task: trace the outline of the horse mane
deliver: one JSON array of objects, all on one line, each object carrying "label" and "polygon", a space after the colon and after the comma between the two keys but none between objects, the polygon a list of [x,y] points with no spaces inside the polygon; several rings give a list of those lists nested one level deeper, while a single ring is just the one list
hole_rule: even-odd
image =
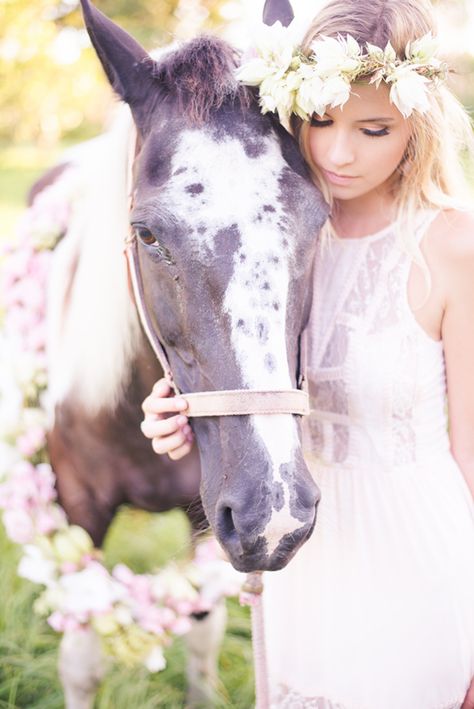
[{"label": "horse mane", "polygon": [[135,309],[129,293],[123,246],[128,230],[127,170],[131,144],[134,140],[133,122],[128,107],[122,106],[108,131],[93,140],[75,147],[65,156],[76,172],[77,186],[77,199],[67,233],[55,249],[48,289],[48,360],[49,378],[48,407],[50,416],[54,415],[55,406],[67,397],[71,397],[82,406],[87,413],[94,414],[103,409],[115,409],[131,377],[131,365],[142,342],[142,338]]},{"label": "horse mane", "polygon": [[210,115],[228,102],[238,102],[243,106],[248,106],[250,99],[250,91],[236,80],[235,73],[240,57],[239,52],[226,42],[216,37],[208,35],[202,35],[187,42],[173,52],[169,53],[160,61],[152,60],[152,74],[157,82],[157,87],[163,98],[173,97],[181,114],[188,118],[191,122],[200,124],[209,120]]}]

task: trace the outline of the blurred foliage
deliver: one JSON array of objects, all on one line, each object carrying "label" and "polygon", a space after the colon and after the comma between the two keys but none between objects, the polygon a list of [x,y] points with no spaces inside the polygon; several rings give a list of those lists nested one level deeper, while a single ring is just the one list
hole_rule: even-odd
[{"label": "blurred foliage", "polygon": [[[34,142],[42,148],[55,148],[60,140],[76,141],[99,132],[103,126],[114,99],[84,29],[78,0],[0,0],[0,144]],[[223,8],[239,4],[242,0],[124,0],[94,0],[98,8],[127,30],[148,49],[164,45],[175,37],[188,38],[201,29],[217,30],[224,25]],[[471,53],[452,62],[458,70],[451,85],[469,109],[474,109],[474,57]],[[433,0],[441,15],[441,23],[461,30],[468,25],[472,0]],[[454,32],[454,48],[456,52],[456,32]],[[264,0],[253,0],[263,5]]]},{"label": "blurred foliage", "polygon": [[[77,0],[0,0],[0,123],[0,141],[24,142],[33,140],[45,146],[54,146],[61,137],[75,139],[99,130],[109,109],[113,97],[85,32]],[[148,49],[166,44],[174,37],[186,37],[203,28],[215,30],[222,22],[219,10],[226,0],[96,0],[100,9],[132,34]]]}]

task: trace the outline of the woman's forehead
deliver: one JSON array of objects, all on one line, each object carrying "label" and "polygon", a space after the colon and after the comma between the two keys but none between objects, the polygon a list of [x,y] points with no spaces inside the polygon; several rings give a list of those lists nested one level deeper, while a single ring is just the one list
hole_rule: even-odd
[{"label": "woman's forehead", "polygon": [[390,91],[388,86],[382,82],[378,88],[373,84],[359,82],[352,85],[352,91],[349,99],[344,106],[326,110],[328,115],[339,120],[351,122],[366,121],[376,119],[384,119],[391,122],[404,120],[402,116],[396,107],[390,100]]}]

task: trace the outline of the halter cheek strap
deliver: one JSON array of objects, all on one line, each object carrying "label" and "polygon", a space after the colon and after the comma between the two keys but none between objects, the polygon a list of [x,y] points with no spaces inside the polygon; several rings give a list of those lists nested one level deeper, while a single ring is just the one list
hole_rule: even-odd
[{"label": "halter cheek strap", "polygon": [[[125,243],[125,252],[130,282],[141,325],[170,385],[176,394],[187,402],[188,407],[185,411],[186,416],[193,417],[286,414],[309,415],[310,411],[308,393],[299,389],[262,391],[249,389],[241,390],[217,391],[182,394],[177,386],[164,348],[154,329],[146,309],[143,284],[141,276],[138,253],[137,238],[132,229]],[[130,154],[129,175],[129,187],[132,183],[131,168],[134,159]],[[133,200],[131,196],[130,207]],[[136,149],[134,143],[134,155]]]},{"label": "halter cheek strap", "polygon": [[309,399],[307,393],[298,389],[261,391],[247,389],[243,390],[217,391],[182,394],[177,386],[165,351],[151,324],[148,314],[144,306],[144,291],[139,267],[137,242],[135,235],[127,240],[125,252],[127,259],[130,280],[137,310],[144,331],[168,381],[177,395],[184,399],[188,404],[188,408],[185,413],[189,417],[226,416],[241,415],[295,414],[304,416],[309,414]]}]

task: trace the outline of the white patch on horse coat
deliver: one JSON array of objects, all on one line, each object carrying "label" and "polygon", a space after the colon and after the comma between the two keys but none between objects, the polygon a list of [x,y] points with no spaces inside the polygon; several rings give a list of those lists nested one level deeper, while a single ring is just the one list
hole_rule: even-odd
[{"label": "white patch on horse coat", "polygon": [[[182,134],[172,165],[172,177],[167,188],[168,198],[181,219],[185,219],[193,230],[192,238],[197,257],[206,260],[216,246],[215,241],[221,230],[236,225],[240,234],[240,245],[233,255],[233,274],[226,291],[223,314],[230,316],[234,351],[241,369],[245,387],[253,389],[275,390],[292,388],[287,355],[286,332],[287,298],[289,283],[288,262],[292,257],[289,237],[284,244],[285,235],[280,224],[286,219],[278,199],[280,188],[279,179],[285,163],[275,136],[261,138],[264,150],[261,157],[252,160],[249,171],[249,160],[240,141],[229,137],[218,142],[203,132],[187,131]],[[288,482],[281,477],[281,465],[292,465],[299,443],[295,419],[289,415],[252,416],[252,423],[267,452],[271,465],[274,484],[280,484],[284,492],[284,503],[280,511],[274,510],[264,533],[270,554],[274,551],[282,536],[301,527],[302,523],[291,515]],[[186,189],[192,184],[203,188],[191,199]],[[200,222],[208,228],[204,234],[197,232]],[[184,195],[182,201],[176,202],[178,194]]]},{"label": "white patch on horse coat", "polygon": [[[113,408],[118,401],[128,378],[129,365],[141,340],[136,312],[129,294],[123,247],[128,228],[127,161],[132,128],[131,116],[128,107],[122,107],[118,117],[110,131],[102,136],[75,149],[64,156],[73,162],[77,170],[80,188],[76,210],[68,232],[55,250],[48,292],[48,351],[49,383],[48,407],[51,415],[56,405],[71,394],[92,416],[102,408]],[[80,253],[80,258],[70,294],[66,318],[64,312],[65,296],[70,286],[72,270],[75,258]]]}]

